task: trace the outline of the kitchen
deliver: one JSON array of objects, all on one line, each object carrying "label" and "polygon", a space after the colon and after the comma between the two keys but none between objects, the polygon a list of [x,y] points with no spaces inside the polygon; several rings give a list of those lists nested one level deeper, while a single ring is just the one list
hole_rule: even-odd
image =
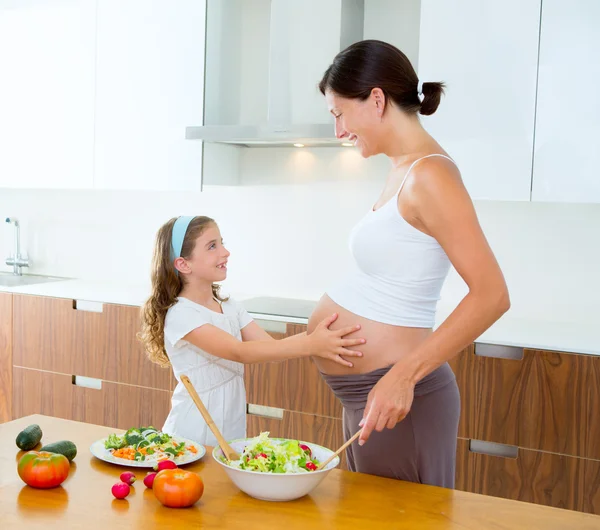
[{"label": "kitchen", "polygon": [[[18,219],[24,274],[52,277],[25,287],[0,285],[2,422],[36,413],[124,429],[142,422],[161,424],[168,411],[173,382],[169,372],[149,366],[136,339],[139,308],[147,296],[153,238],[159,226],[171,216],[203,214],[217,219],[231,255],[226,288],[276,337],[301,331],[314,304],[348,265],[347,233],[379,194],[388,162],[378,158],[364,160],[352,147],[296,147],[262,132],[259,146],[247,147],[253,139],[234,136],[236,125],[263,124],[268,111],[296,125],[326,124],[326,135],[311,138],[315,144],[331,142],[333,125],[316,84],[340,45],[340,1],[305,4],[270,28],[271,2],[206,2],[181,2],[176,8],[163,2],[65,1],[29,2],[29,9],[18,9],[15,2],[0,2],[0,48],[13,50],[2,58],[2,68],[14,81],[0,86],[1,116],[0,217]],[[600,283],[597,274],[600,183],[592,174],[600,110],[584,94],[599,73],[590,53],[600,45],[591,28],[600,18],[595,2],[581,0],[567,6],[555,0],[528,2],[462,2],[457,8],[432,0],[394,2],[370,0],[364,2],[363,37],[389,41],[407,53],[424,79],[445,79],[449,88],[437,114],[422,121],[457,159],[481,223],[507,279],[512,303],[510,311],[453,362],[462,397],[456,489],[590,513],[600,514],[598,428],[594,405],[598,403],[600,336],[594,324]],[[248,435],[267,429],[279,436],[307,439],[334,449],[341,445],[341,409],[310,363],[292,361],[247,369]],[[440,323],[465,293],[465,282],[452,270],[437,308]],[[287,43],[291,68],[269,84],[269,66],[281,48],[269,42]],[[0,250],[2,261],[15,253],[15,223],[2,223]],[[203,123],[214,136],[204,142],[190,138]],[[122,392],[136,405],[126,412],[115,407]],[[491,174],[482,175],[478,170],[489,158],[497,161]],[[587,137],[572,145],[573,130],[588,130]],[[286,81],[296,92],[269,90]],[[13,266],[5,265],[1,279],[12,277]],[[303,33],[308,26],[317,36],[308,41]],[[308,396],[302,387],[314,381],[315,387]]]}]

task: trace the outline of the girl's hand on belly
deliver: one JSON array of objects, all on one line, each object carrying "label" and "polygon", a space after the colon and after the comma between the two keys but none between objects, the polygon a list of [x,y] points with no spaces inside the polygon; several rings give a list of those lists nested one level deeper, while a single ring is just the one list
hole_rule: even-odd
[{"label": "girl's hand on belly", "polygon": [[362,420],[359,424],[362,428],[362,432],[359,438],[359,445],[363,445],[369,438],[373,430],[380,432],[386,428],[393,429],[398,422],[403,420],[410,411],[414,397],[414,385],[409,379],[399,379],[394,372],[389,372],[381,378],[369,393]]},{"label": "girl's hand on belly", "polygon": [[349,347],[363,344],[367,341],[362,338],[344,339],[345,336],[355,332],[360,329],[360,325],[346,327],[336,330],[330,330],[329,327],[338,317],[337,312],[331,316],[324,319],[320,322],[312,333],[308,335],[309,349],[312,355],[333,361],[344,366],[353,367],[352,363],[344,359],[342,356],[361,357],[363,353],[348,349]]}]

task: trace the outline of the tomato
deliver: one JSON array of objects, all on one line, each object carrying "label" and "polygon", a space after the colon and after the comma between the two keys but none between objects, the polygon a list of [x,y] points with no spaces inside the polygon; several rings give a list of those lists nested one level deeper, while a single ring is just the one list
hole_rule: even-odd
[{"label": "tomato", "polygon": [[64,455],[60,454],[45,452],[30,451],[23,455],[18,463],[18,473],[20,477],[27,485],[37,488],[51,488],[60,485],[68,476],[70,469],[70,464],[68,460]]},{"label": "tomato", "polygon": [[204,491],[204,485],[200,476],[195,473],[181,469],[167,469],[161,471],[155,476],[153,484],[153,490],[156,497],[163,505],[173,508],[187,507],[192,505],[200,499]]},{"label": "tomato", "polygon": [[317,466],[311,461],[308,461],[305,466],[307,470],[311,471],[315,471],[317,470]]}]

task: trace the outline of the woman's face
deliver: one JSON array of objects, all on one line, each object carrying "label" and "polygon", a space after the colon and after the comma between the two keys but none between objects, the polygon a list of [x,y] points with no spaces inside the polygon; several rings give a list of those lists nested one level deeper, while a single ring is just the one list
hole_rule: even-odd
[{"label": "woman's face", "polygon": [[365,101],[341,97],[328,89],[325,94],[329,112],[335,117],[335,134],[337,138],[346,140],[354,144],[364,158],[372,156],[382,152],[381,147],[384,134],[384,127],[382,127],[383,108],[385,99],[381,90],[376,88]]}]

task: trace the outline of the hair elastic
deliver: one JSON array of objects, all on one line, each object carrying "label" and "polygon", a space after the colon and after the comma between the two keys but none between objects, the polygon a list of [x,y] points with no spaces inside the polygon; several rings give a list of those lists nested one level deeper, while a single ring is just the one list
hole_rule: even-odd
[{"label": "hair elastic", "polygon": [[423,88],[423,82],[420,80],[419,79],[417,86],[417,92],[419,100],[422,103],[424,99],[424,95],[422,90]]}]

